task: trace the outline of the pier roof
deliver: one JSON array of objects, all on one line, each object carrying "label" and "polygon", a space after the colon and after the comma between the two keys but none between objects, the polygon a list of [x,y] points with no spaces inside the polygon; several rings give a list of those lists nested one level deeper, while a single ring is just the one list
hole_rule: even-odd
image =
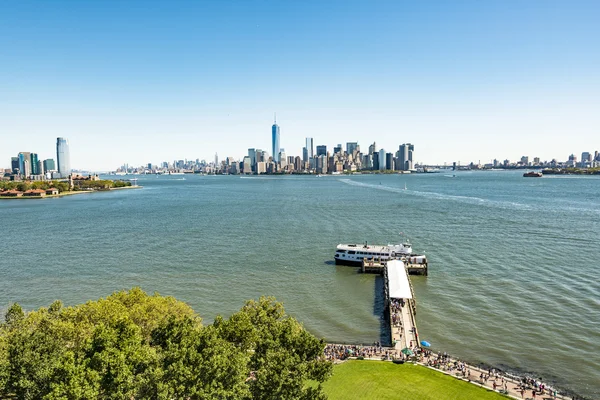
[{"label": "pier roof", "polygon": [[387,262],[387,270],[389,285],[389,298],[406,299],[412,299],[413,297],[408,276],[403,262],[399,260],[392,260]]}]

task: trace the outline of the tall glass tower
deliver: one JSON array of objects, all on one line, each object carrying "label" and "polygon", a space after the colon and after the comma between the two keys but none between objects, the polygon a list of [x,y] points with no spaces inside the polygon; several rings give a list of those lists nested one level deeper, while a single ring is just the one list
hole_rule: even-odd
[{"label": "tall glass tower", "polygon": [[59,137],[57,140],[57,156],[58,172],[61,178],[66,178],[71,172],[70,157],[69,144],[67,139]]},{"label": "tall glass tower", "polygon": [[276,114],[275,117],[274,123],[272,127],[272,149],[273,159],[275,162],[279,162],[280,144],[280,129],[278,125],[276,123]]},{"label": "tall glass tower", "polygon": [[314,156],[314,149],[313,142],[313,138],[307,137],[305,140],[305,147],[307,150],[307,160],[304,161],[307,161]]}]

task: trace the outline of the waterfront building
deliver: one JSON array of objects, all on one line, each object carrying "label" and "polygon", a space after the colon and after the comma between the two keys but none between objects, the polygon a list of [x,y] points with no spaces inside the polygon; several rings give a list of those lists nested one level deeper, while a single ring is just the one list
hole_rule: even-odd
[{"label": "waterfront building", "polygon": [[359,147],[357,142],[347,142],[346,145],[346,151],[348,155],[352,155],[353,154],[355,150],[359,150]]},{"label": "waterfront building", "polygon": [[319,145],[317,146],[316,147],[316,155],[317,157],[321,156],[325,156],[327,153],[327,146],[325,145]]},{"label": "waterfront building", "polygon": [[276,118],[275,117],[274,123],[272,127],[272,148],[273,160],[277,162],[279,162],[280,144],[280,128],[277,124],[276,122]]},{"label": "waterfront building", "polygon": [[313,138],[309,138],[308,136],[305,140],[305,145],[307,157],[303,159],[305,160],[303,161],[309,161],[307,160],[313,157],[314,157],[314,153]]},{"label": "waterfront building", "polygon": [[399,161],[399,166],[397,166],[396,170],[408,171],[413,169],[413,159],[414,145],[410,144],[411,143],[407,143],[399,146],[399,150],[397,154],[397,158]]},{"label": "waterfront building", "polygon": [[57,146],[56,144],[57,152],[57,157],[58,171],[59,177],[66,178],[71,172],[69,143],[67,139],[59,137],[57,140]]},{"label": "waterfront building", "polygon": [[302,159],[298,156],[296,156],[294,160],[294,168],[296,171],[300,171],[304,169]]},{"label": "waterfront building", "polygon": [[262,161],[258,162],[257,160],[256,169],[256,173],[258,174],[262,174],[266,173],[266,162]]}]

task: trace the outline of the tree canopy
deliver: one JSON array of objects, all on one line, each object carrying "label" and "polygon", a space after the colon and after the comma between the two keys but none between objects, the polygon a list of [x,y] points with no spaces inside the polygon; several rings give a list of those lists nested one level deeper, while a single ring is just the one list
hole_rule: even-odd
[{"label": "tree canopy", "polygon": [[177,399],[325,399],[321,385],[331,375],[332,365],[323,358],[324,342],[307,332],[297,320],[286,315],[282,304],[269,297],[247,302],[243,308],[228,319],[217,317],[213,324],[204,326],[201,320],[189,306],[171,297],[148,295],[138,288],[117,292],[105,298],[72,307],[64,307],[59,300],[47,307],[26,314],[17,303],[10,307],[0,328],[0,396],[15,396],[20,399],[130,399],[137,398]]}]

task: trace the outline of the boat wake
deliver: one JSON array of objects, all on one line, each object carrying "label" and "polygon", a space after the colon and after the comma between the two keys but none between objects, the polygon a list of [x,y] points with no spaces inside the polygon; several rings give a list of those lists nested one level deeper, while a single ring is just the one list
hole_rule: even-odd
[{"label": "boat wake", "polygon": [[468,196],[452,195],[435,192],[429,192],[419,191],[402,188],[383,185],[377,185],[354,181],[350,179],[340,179],[339,181],[348,185],[368,188],[390,192],[404,194],[413,196],[424,197],[431,199],[445,200],[449,200],[478,205],[515,209],[530,210],[534,207],[520,203],[495,201],[481,198]]}]

